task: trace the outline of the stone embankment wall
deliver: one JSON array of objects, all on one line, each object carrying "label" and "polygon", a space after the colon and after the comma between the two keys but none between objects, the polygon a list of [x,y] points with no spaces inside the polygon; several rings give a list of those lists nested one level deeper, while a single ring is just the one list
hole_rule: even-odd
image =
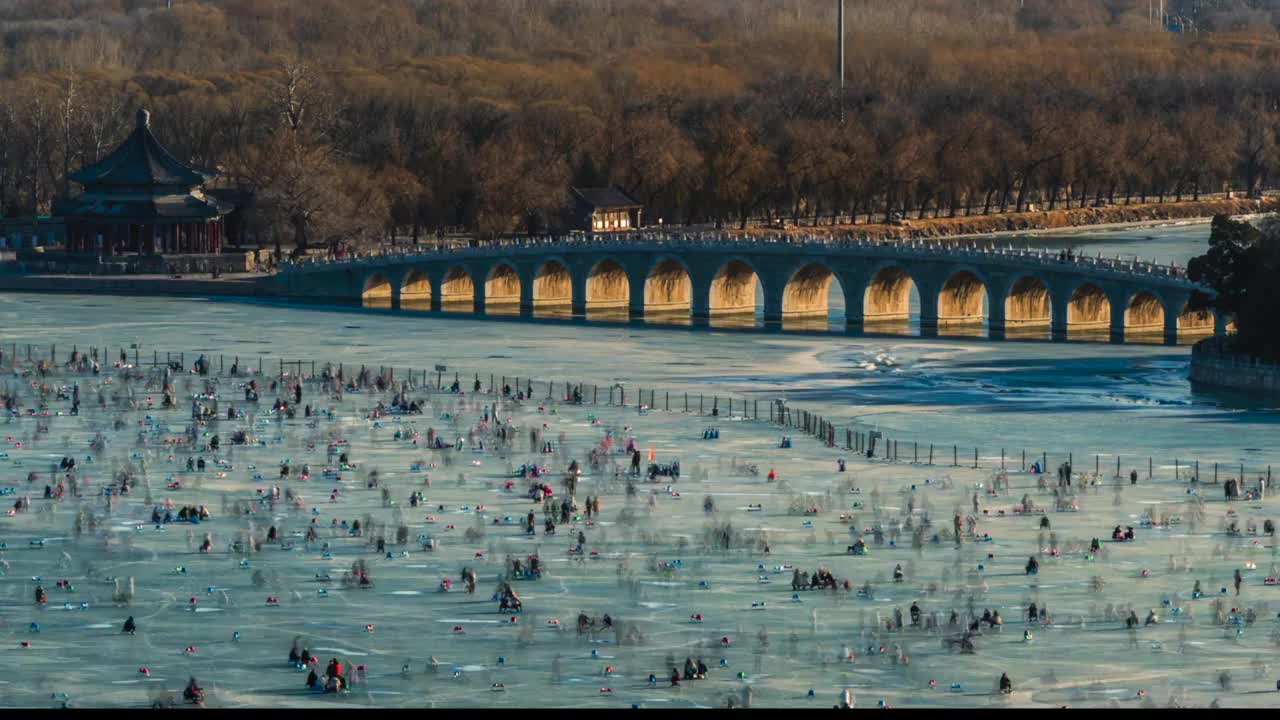
[{"label": "stone embankment wall", "polygon": [[1193,348],[1190,372],[1191,382],[1227,388],[1280,394],[1280,363],[1263,361],[1249,356],[1231,352],[1229,348],[1230,337],[1222,338],[1211,338],[1198,342]]}]

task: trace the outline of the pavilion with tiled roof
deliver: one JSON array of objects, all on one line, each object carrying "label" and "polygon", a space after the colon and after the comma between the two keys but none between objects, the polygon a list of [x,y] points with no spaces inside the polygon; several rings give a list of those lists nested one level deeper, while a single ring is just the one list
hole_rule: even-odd
[{"label": "pavilion with tiled roof", "polygon": [[59,198],[54,213],[65,221],[67,251],[74,253],[91,253],[106,256],[130,254],[211,254],[221,252],[223,237],[223,217],[235,209],[204,193],[203,185],[214,177],[214,172],[195,168],[173,157],[156,139],[149,127],[150,113],[139,109],[135,129],[124,142],[106,157],[69,175],[68,179],[84,187],[79,195]]}]

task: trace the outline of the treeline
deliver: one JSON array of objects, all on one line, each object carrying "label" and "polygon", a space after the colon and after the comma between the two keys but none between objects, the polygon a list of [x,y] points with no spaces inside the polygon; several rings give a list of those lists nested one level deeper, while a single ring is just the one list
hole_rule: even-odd
[{"label": "treeline", "polygon": [[462,228],[482,234],[543,231],[568,199],[568,187],[617,185],[644,203],[649,221],[738,223],[761,217],[825,223],[973,214],[1190,198],[1226,190],[1255,192],[1271,183],[1280,164],[1280,92],[1277,0],[1173,0],[1165,4],[1183,32],[1172,32],[1150,17],[1146,0],[848,0],[845,91],[834,92],[834,1],[806,0],[177,0],[19,0],[0,9],[4,49],[0,82],[0,215],[44,214],[65,187],[65,171],[96,160],[129,132],[137,106],[149,108],[155,133],[182,159],[220,170],[220,184],[254,192],[248,231],[260,240],[309,245]]},{"label": "treeline", "polygon": [[1235,319],[1237,333],[1231,340],[1234,350],[1274,362],[1280,362],[1280,285],[1274,280],[1280,272],[1280,223],[1273,215],[1257,227],[1246,222],[1233,220],[1224,215],[1213,218],[1208,251],[1188,263],[1188,277],[1212,288],[1216,292],[1213,298],[1198,292],[1193,299],[1194,306],[1210,308]]}]

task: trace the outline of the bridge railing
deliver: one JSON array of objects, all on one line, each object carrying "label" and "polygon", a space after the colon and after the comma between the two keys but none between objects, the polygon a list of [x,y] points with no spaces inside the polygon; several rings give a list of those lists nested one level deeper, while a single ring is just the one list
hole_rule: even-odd
[{"label": "bridge railing", "polygon": [[731,250],[739,252],[783,248],[808,251],[857,250],[888,257],[985,261],[1006,258],[1020,263],[1052,267],[1071,265],[1093,271],[1102,271],[1131,276],[1156,277],[1187,281],[1185,269],[1175,264],[1161,264],[1147,261],[1079,255],[1042,248],[1003,246],[973,243],[966,245],[948,241],[903,240],[899,241],[783,235],[764,236],[726,234],[633,233],[547,238],[512,238],[497,240],[473,247],[459,248],[435,246],[344,258],[308,258],[282,262],[280,268],[284,273],[329,270],[339,267],[362,267],[431,259],[489,257],[511,251],[548,251],[585,249],[670,251],[689,250]]}]

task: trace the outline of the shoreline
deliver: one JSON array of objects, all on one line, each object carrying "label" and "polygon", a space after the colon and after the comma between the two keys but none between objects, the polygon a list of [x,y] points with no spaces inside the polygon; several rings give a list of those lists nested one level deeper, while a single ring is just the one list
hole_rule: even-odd
[{"label": "shoreline", "polygon": [[[1049,233],[1068,233],[1088,229],[1110,231],[1132,227],[1146,227],[1170,224],[1196,224],[1210,221],[1214,215],[1223,214],[1240,217],[1254,217],[1280,211],[1280,195],[1252,199],[1225,199],[1120,205],[970,216],[916,219],[905,219],[901,225],[878,223],[850,225],[790,227],[783,231],[790,234],[837,235],[879,240],[925,240],[942,241],[988,237],[1037,236]],[[749,228],[746,232],[753,234],[768,234],[780,231],[767,228]]]}]

